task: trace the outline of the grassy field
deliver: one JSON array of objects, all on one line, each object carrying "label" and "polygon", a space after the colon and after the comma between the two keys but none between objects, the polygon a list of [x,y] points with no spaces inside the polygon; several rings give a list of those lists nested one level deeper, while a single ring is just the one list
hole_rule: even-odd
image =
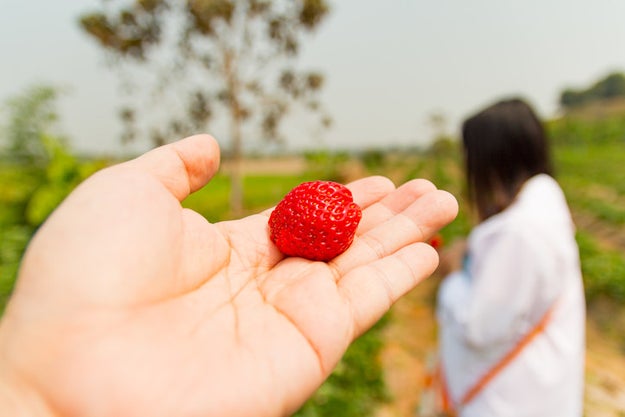
[{"label": "grassy field", "polygon": [[[625,300],[625,168],[625,137],[614,121],[605,130],[613,137],[596,142],[586,138],[582,140],[579,131],[592,132],[586,123],[583,128],[573,125],[577,135],[574,140],[555,140],[554,155],[558,178],[564,189],[578,227],[578,236],[590,318],[602,323],[598,328],[601,335],[615,340],[614,348],[625,352],[625,337],[614,329],[606,318],[625,317],[622,304]],[[414,178],[426,178],[457,196],[460,203],[459,217],[442,231],[446,243],[469,232],[471,224],[470,216],[463,199],[463,183],[458,150],[452,142],[425,152],[369,152],[359,155],[331,154],[323,152],[307,155],[305,166],[270,172],[248,172],[244,180],[245,208],[250,214],[274,206],[287,191],[301,182],[314,179],[332,179],[344,182],[367,174],[386,175],[398,183]],[[55,202],[59,201],[76,183],[102,164],[79,170],[82,162],[73,161],[71,166],[58,177],[50,176],[50,171],[0,164],[0,312],[3,308],[12,289],[21,255],[30,237]],[[387,390],[380,354],[386,344],[383,333],[388,324],[393,322],[392,313],[353,345],[330,378],[297,415],[304,416],[374,416],[379,405],[392,399]],[[209,185],[184,201],[182,205],[196,210],[212,222],[229,219],[229,183],[226,174],[218,174]],[[570,134],[559,124],[553,131]]]},{"label": "grassy field", "polygon": [[556,160],[559,172],[559,178],[569,201],[578,227],[578,240],[582,261],[587,297],[590,303],[599,295],[607,296],[619,302],[625,302],[625,168],[625,141],[595,146],[557,147]]}]

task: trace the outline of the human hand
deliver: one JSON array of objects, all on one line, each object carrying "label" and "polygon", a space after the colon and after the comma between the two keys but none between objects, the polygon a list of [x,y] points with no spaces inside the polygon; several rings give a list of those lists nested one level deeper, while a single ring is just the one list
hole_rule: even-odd
[{"label": "human hand", "polygon": [[212,224],[192,210],[181,208],[180,201],[206,184],[219,167],[219,148],[210,136],[198,135],[154,150],[134,160],[100,171],[78,187],[54,212],[32,240],[25,255],[15,291],[0,326],[0,408],[6,416],[36,415],[93,417],[106,416],[282,416],[294,412],[328,376],[350,343],[378,320],[397,299],[434,271],[438,261],[436,251],[423,242],[454,218],[458,208],[454,197],[423,180],[414,180],[396,189],[389,180],[375,176],[349,184],[356,202],[363,208],[363,217],[353,244],[347,251],[327,264],[298,258],[285,258],[269,240],[267,222],[270,210],[238,220]]}]

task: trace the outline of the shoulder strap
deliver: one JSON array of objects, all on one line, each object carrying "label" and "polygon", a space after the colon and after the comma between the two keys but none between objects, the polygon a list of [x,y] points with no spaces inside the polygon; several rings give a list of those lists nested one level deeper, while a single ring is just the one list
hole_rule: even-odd
[{"label": "shoulder strap", "polygon": [[529,332],[525,334],[513,348],[498,362],[476,381],[460,400],[459,405],[464,406],[474,399],[477,394],[481,392],[488,383],[494,378],[522,352],[524,348],[528,345],[539,335],[543,333],[552,316],[555,309],[559,303],[557,299],[545,313],[541,319]]}]

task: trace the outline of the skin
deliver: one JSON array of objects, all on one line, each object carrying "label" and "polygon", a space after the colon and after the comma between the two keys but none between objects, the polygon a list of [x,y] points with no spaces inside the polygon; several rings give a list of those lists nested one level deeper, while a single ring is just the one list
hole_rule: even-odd
[{"label": "skin", "polygon": [[144,417],[149,416],[285,416],[297,410],[331,372],[350,343],[378,320],[396,300],[436,270],[439,256],[424,242],[457,215],[455,198],[424,180],[414,180],[397,188],[386,178],[370,177],[349,184],[357,203],[363,207],[363,217],[352,247],[329,263],[284,257],[269,240],[267,222],[270,210],[234,221],[212,224],[195,212],[181,207],[180,201],[206,184],[219,168],[219,147],[212,137],[200,134],[154,150],[134,160],[100,171],[78,187],[56,210],[33,238],[26,252],[15,291],[0,325],[0,414],[16,416]]}]

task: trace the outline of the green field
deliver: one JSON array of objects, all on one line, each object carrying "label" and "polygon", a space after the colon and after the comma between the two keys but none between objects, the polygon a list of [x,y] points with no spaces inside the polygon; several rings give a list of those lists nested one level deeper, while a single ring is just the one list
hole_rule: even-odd
[{"label": "green field", "polygon": [[[593,128],[586,123],[583,128],[566,120],[549,125],[554,136],[554,156],[558,179],[562,185],[578,225],[578,235],[587,299],[590,307],[598,299],[611,299],[617,304],[625,302],[625,168],[625,130],[613,121],[598,129],[601,140],[593,140]],[[386,152],[378,151],[352,155],[321,153],[308,155],[308,167],[300,172],[278,172],[274,174],[249,174],[244,179],[245,210],[250,214],[275,205],[285,193],[300,182],[313,179],[333,179],[343,181],[349,179],[347,166],[358,165],[362,174],[388,175],[397,183],[418,177],[430,179],[438,186],[455,194],[461,203],[459,217],[442,231],[445,241],[449,241],[468,232],[471,225],[463,196],[462,173],[457,146],[453,142],[424,151]],[[63,159],[38,168],[11,163],[0,164],[0,312],[4,308],[13,287],[20,259],[30,237],[52,209],[76,184],[107,163]],[[383,346],[381,332],[387,320],[382,320],[379,325],[359,339],[350,349],[333,374],[317,393],[299,412],[299,416],[370,416],[378,403],[388,399],[378,355]],[[219,173],[207,187],[190,196],[182,205],[196,210],[212,222],[229,219],[229,178]]]}]

